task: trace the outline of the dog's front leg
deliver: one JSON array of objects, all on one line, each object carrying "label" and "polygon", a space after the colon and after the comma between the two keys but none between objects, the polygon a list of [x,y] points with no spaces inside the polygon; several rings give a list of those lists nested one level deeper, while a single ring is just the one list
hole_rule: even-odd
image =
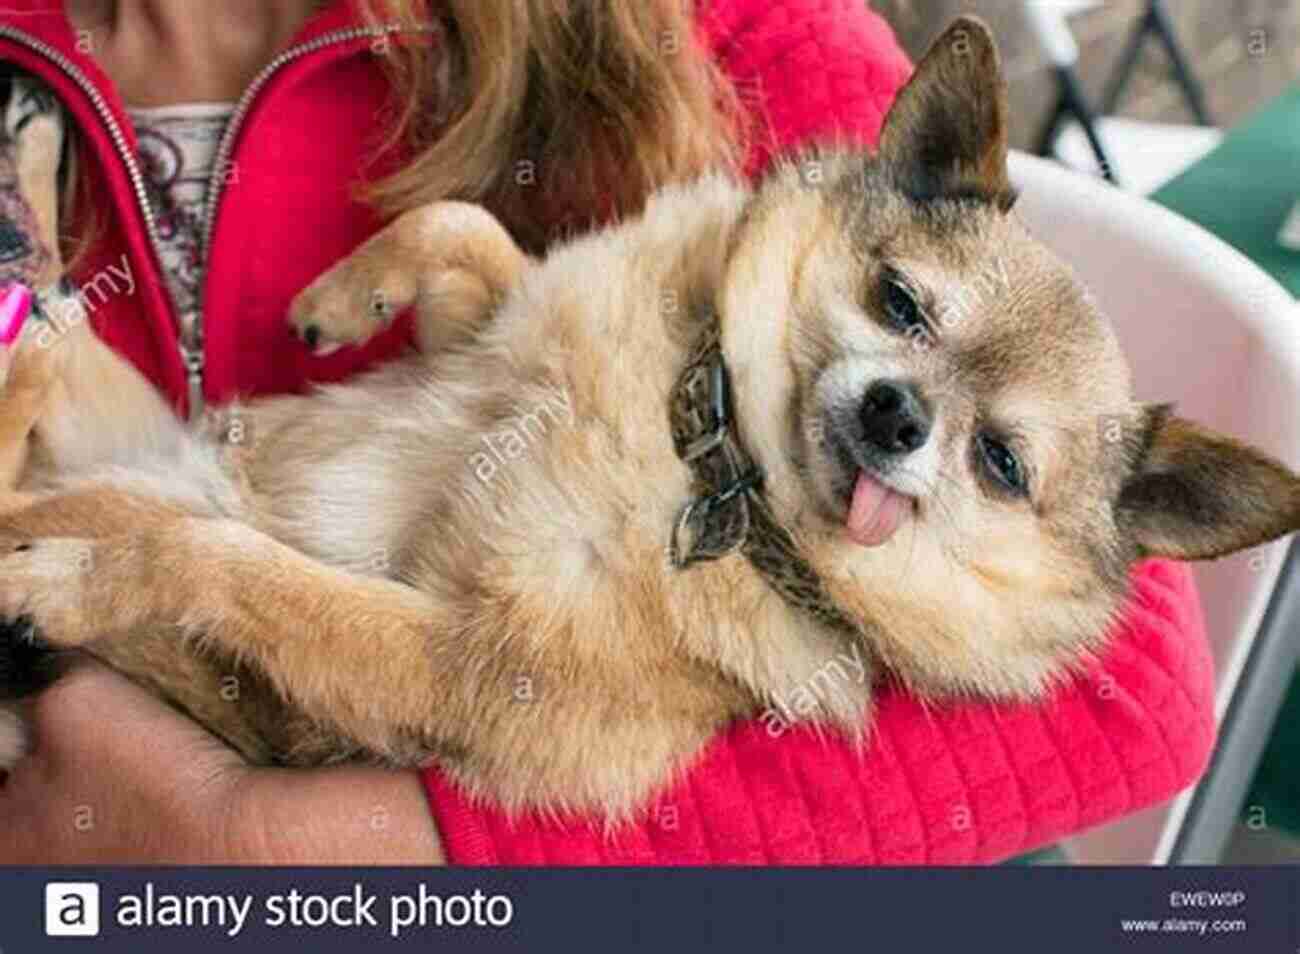
[{"label": "dog's front leg", "polygon": [[386,327],[396,315],[411,307],[415,308],[417,345],[429,356],[477,330],[517,282],[530,260],[493,215],[480,206],[458,201],[439,201],[411,210],[400,217],[314,281],[295,298],[290,308],[290,324],[308,345],[320,352],[363,343]]},{"label": "dog's front leg", "polygon": [[185,517],[142,533],[98,539],[43,538],[21,545],[0,557],[0,618],[30,620],[44,640],[56,647],[77,647],[158,626],[179,626],[194,639],[261,669],[293,704],[372,751],[395,761],[411,760],[429,736],[438,682],[431,641],[447,630],[445,614],[420,592],[392,581],[355,576],[319,563],[240,523]]},{"label": "dog's front leg", "polygon": [[[33,289],[44,289],[58,280],[63,271],[58,232],[58,171],[65,138],[64,117],[53,94],[39,82],[23,74],[10,79],[8,101],[0,105],[0,254],[0,287],[19,282]],[[0,348],[0,473],[0,488],[15,487],[29,457],[29,437],[42,413],[65,363],[66,351],[46,341],[33,320],[11,347]]]}]

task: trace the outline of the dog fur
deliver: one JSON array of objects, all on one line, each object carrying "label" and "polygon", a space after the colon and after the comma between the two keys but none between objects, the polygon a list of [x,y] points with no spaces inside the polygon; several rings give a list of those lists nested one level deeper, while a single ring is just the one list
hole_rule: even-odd
[{"label": "dog fur", "polygon": [[[0,499],[0,617],[33,625],[10,629],[7,683],[20,686],[46,650],[87,650],[165,696],[258,762],[306,766],[353,758],[411,767],[437,758],[467,786],[512,809],[582,810],[616,821],[632,814],[723,726],[799,695],[798,718],[860,737],[869,723],[873,682],[887,670],[923,696],[1034,699],[1097,649],[1126,595],[1127,568],[1142,555],[1211,558],[1300,528],[1300,479],[1262,454],[1131,398],[1129,373],[1113,334],[1073,275],[1019,224],[1006,172],[1006,94],[992,37],[979,21],[961,18],[936,43],[888,116],[876,157],[834,148],[787,159],[752,188],[720,175],[658,192],[639,217],[564,244],[534,262],[484,209],[448,201],[408,213],[301,293],[289,320],[320,351],[362,342],[405,307],[415,307],[422,351],[345,385],[223,408],[190,430],[82,322],[48,348],[23,337],[0,408],[13,480]],[[699,492],[668,431],[667,397],[713,314],[719,323],[741,442],[764,472],[763,498],[857,633],[824,628],[784,600],[740,553],[679,571],[664,556],[681,507]],[[932,423],[925,445],[888,461],[860,447],[862,395],[881,379],[908,381]],[[880,546],[860,546],[844,532],[856,479],[864,472],[910,503],[905,523]],[[56,235],[52,206],[34,178],[21,184],[46,236]],[[1023,493],[989,470],[1004,450],[1021,466]],[[834,659],[860,660],[862,679],[826,676]],[[17,149],[51,151],[27,132]],[[898,327],[898,294],[916,322]]]}]

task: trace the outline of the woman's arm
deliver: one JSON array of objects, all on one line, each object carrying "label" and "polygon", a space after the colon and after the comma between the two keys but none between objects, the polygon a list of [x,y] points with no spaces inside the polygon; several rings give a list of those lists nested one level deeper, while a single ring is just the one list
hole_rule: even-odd
[{"label": "woman's arm", "polygon": [[442,841],[451,863],[521,865],[574,864],[698,865],[703,864],[968,864],[1000,861],[1167,799],[1201,774],[1213,742],[1213,661],[1188,567],[1164,560],[1150,560],[1134,572],[1134,598],[1103,659],[1037,706],[971,702],[931,707],[894,688],[882,693],[868,744],[861,750],[837,737],[794,728],[772,739],[768,723],[753,719],[720,735],[688,773],[660,797],[643,818],[608,837],[596,825],[556,823],[531,816],[511,821],[501,812],[474,804],[435,768],[425,772]]},{"label": "woman's arm", "polygon": [[86,661],[32,703],[35,751],[15,768],[0,790],[0,864],[117,864],[136,863],[213,864],[429,864],[442,862],[441,846],[416,775],[355,766],[312,771],[253,769],[207,731],[106,667]]}]

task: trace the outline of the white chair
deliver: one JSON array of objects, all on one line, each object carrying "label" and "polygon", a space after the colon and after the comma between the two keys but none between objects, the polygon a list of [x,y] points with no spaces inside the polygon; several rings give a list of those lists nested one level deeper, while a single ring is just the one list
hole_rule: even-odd
[{"label": "white chair", "polygon": [[[1058,92],[1055,106],[1037,135],[1036,150],[1038,155],[1068,157],[1072,166],[1087,168],[1077,161],[1089,150],[1103,177],[1145,195],[1173,176],[1165,168],[1171,161],[1176,169],[1191,163],[1213,147],[1220,135],[1212,127],[1204,92],[1175,33],[1174,24],[1162,0],[1146,0],[1144,11],[1139,15],[1099,103],[1092,103],[1077,74],[1079,51],[1068,22],[1072,15],[1102,6],[1101,0],[1020,0],[1025,22],[1053,70]],[[1115,112],[1147,42],[1153,38],[1161,44],[1175,80],[1199,126],[1190,127],[1145,123],[1110,117]]]},{"label": "white chair", "polygon": [[[1300,470],[1300,310],[1285,290],[1241,254],[1197,226],[1154,204],[1043,159],[1014,153],[1011,176],[1022,192],[1016,209],[1036,235],[1075,267],[1113,322],[1135,372],[1135,386],[1140,400],[1176,400],[1180,412],[1263,448]],[[1220,723],[1219,743],[1209,770],[1199,785],[1172,802],[1077,836],[1065,846],[1072,859],[1084,863],[1214,862],[1232,826],[1300,650],[1300,545],[1290,555],[1285,541],[1217,561],[1194,565],[1216,663],[1216,714]]]}]

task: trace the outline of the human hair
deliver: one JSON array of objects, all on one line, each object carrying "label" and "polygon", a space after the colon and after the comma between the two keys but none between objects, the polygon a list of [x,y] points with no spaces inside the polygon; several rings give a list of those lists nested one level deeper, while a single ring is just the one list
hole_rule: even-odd
[{"label": "human hair", "polygon": [[[500,218],[522,246],[537,253],[556,235],[587,228],[595,222],[635,213],[654,189],[716,168],[737,170],[745,132],[735,91],[700,43],[695,14],[706,0],[432,0],[361,0],[361,9],[372,27],[398,28],[373,42],[391,82],[390,106],[367,179],[358,184],[358,194],[387,217],[444,197],[480,202]],[[101,236],[105,221],[82,175],[75,174],[75,147],[66,153],[61,200],[64,257],[72,270]]]},{"label": "human hair", "polygon": [[365,13],[374,24],[435,27],[443,42],[411,42],[415,34],[402,32],[383,44],[384,61],[392,82],[394,107],[384,148],[396,147],[403,157],[400,167],[368,183],[362,194],[386,213],[396,213],[445,196],[481,202],[497,214],[522,244],[536,250],[557,232],[584,228],[596,220],[635,213],[654,189],[713,168],[736,169],[744,132],[735,92],[699,41],[693,0],[438,0],[436,20],[430,21],[425,0],[364,0]]}]

